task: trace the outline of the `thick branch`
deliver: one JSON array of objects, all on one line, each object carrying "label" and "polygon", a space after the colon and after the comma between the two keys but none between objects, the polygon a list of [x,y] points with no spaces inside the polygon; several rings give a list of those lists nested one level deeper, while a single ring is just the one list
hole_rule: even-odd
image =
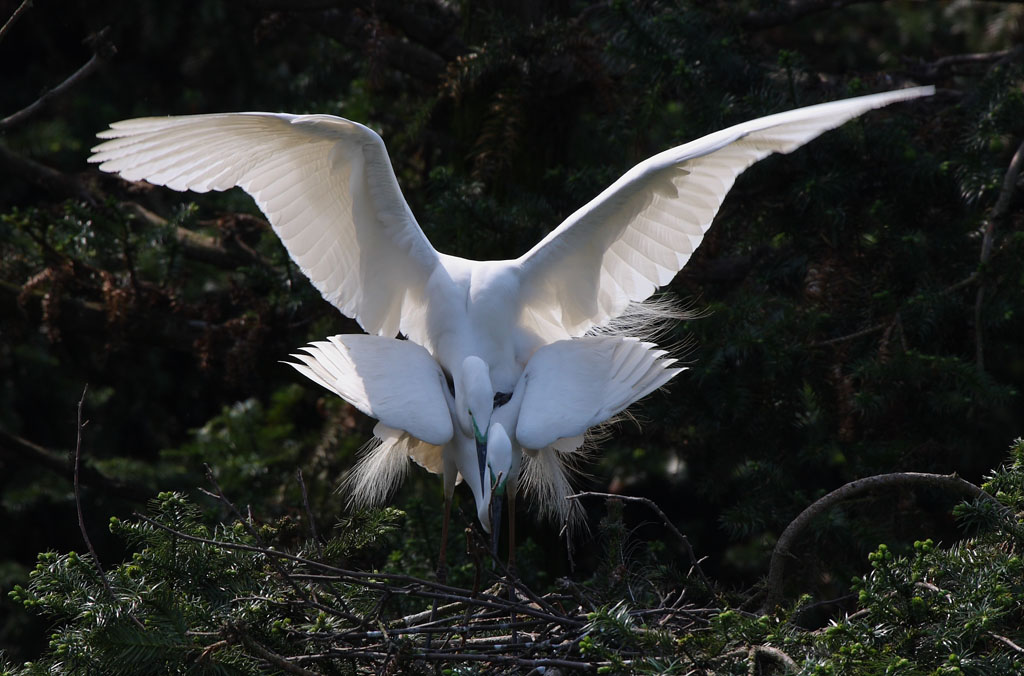
[{"label": "thick branch", "polygon": [[868,477],[851,482],[833,491],[814,502],[792,521],[782,533],[772,554],[767,582],[765,608],[769,610],[776,606],[782,598],[785,566],[787,558],[797,558],[791,549],[804,529],[812,523],[815,518],[842,501],[878,488],[903,487],[910,485],[923,485],[952,492],[965,493],[976,499],[988,500],[1003,508],[1002,504],[989,494],[977,486],[954,475],[943,475],[923,473],[901,472]]},{"label": "thick branch", "polygon": [[[175,237],[185,258],[231,271],[241,265],[258,264],[270,268],[270,263],[254,251],[229,240],[223,241],[216,237],[199,233],[180,226],[175,227]],[[122,207],[137,218],[152,226],[164,228],[167,224],[167,220],[136,202],[123,202]]]},{"label": "thick branch", "polygon": [[[1009,208],[1010,204],[1024,160],[1024,142],[1021,142],[1013,156],[1005,175],[997,201],[984,228],[984,233],[979,268],[983,270],[991,258],[996,224],[1004,218]],[[977,290],[974,315],[976,351],[976,365],[979,370],[984,370],[984,360],[982,322],[981,314],[985,288],[982,282]]]},{"label": "thick branch", "polygon": [[88,77],[99,68],[102,64],[116,53],[116,47],[105,37],[109,30],[105,28],[94,36],[94,52],[89,61],[61,83],[38,98],[35,102],[0,121],[0,130],[5,130],[28,119],[50,102],[65,93],[77,84]]},{"label": "thick branch", "polygon": [[4,173],[14,176],[18,176],[39,187],[59,198],[68,198],[84,200],[90,203],[95,203],[95,197],[76,177],[56,170],[40,163],[13,153],[0,144],[0,173]]}]

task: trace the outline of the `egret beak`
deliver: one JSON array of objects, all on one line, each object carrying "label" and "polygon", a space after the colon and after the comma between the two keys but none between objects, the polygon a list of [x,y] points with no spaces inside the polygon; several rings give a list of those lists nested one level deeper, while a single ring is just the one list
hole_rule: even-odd
[{"label": "egret beak", "polygon": [[475,418],[470,413],[470,418],[472,423],[475,438],[478,464],[480,476],[480,485],[482,488],[485,484],[485,469],[487,465],[487,436],[481,433],[477,425]]}]

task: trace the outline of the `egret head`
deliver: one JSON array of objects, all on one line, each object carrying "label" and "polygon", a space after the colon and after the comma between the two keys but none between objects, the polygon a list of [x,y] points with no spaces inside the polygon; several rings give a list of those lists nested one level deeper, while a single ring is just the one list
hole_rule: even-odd
[{"label": "egret head", "polygon": [[488,432],[494,403],[494,394],[488,365],[477,356],[469,356],[463,361],[461,371],[455,374],[454,379],[456,418],[463,434],[476,440],[479,478],[481,483],[485,483],[485,473]]},{"label": "egret head", "polygon": [[488,365],[477,356],[469,356],[463,361],[461,372],[455,374],[454,381],[456,416],[464,434],[469,437],[473,437],[480,443],[485,443],[493,409],[494,395]]},{"label": "egret head", "polygon": [[512,443],[502,424],[495,422],[490,428],[488,433],[487,450],[487,466],[489,474],[489,482],[495,495],[499,497],[504,497],[506,483],[509,478],[512,467]]},{"label": "egret head", "polygon": [[499,423],[494,423],[488,430],[486,448],[486,471],[481,493],[483,500],[477,503],[479,521],[495,536],[501,520],[502,506],[505,498],[507,482],[512,469],[513,450],[511,441],[503,426]]}]

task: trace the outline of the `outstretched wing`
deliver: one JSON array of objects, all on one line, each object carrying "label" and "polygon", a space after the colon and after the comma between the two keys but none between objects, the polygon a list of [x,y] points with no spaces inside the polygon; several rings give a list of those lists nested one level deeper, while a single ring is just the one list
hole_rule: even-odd
[{"label": "outstretched wing", "polygon": [[101,170],[175,189],[202,192],[240,187],[253,197],[294,260],[326,299],[355,320],[368,332],[390,337],[400,332],[423,341],[422,313],[414,311],[423,303],[422,291],[439,258],[419,227],[401,193],[383,142],[375,132],[360,124],[329,115],[295,115],[260,113],[236,113],[158,118],[143,118],[116,122],[97,136],[108,140],[95,147],[89,161],[99,163]]},{"label": "outstretched wing", "polygon": [[517,261],[521,265],[523,310],[519,320],[549,340],[581,335],[594,326],[599,326],[622,313],[630,301],[642,301],[675,276],[697,248],[737,176],[755,162],[772,153],[789,153],[824,132],[872,109],[934,93],[934,87],[919,87],[816,105],[748,121],[658,154],[635,166],[585,206],[578,210]]},{"label": "outstretched wing", "polygon": [[305,353],[293,354],[301,363],[286,362],[307,377],[343,398],[364,413],[378,420],[387,427],[404,432],[421,441],[438,446],[447,443],[453,436],[452,417],[447,398],[447,384],[440,366],[423,347],[410,341],[374,336],[354,334],[333,336],[301,348]]},{"label": "outstretched wing", "polygon": [[542,449],[564,439],[581,435],[588,429],[605,421],[664,384],[684,368],[669,368],[676,362],[653,344],[629,337],[586,336],[581,338],[558,341],[539,348],[530,359],[516,388],[524,388],[515,437],[520,445],[528,449]]}]

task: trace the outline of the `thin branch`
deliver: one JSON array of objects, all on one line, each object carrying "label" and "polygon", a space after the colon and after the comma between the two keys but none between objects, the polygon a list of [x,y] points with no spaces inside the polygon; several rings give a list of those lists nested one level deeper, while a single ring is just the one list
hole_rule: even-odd
[{"label": "thin branch", "polygon": [[[82,435],[82,431],[88,421],[83,423],[82,416],[84,401],[88,388],[86,383],[83,390],[77,409],[77,430],[76,445],[74,455],[74,475],[73,487],[80,531],[104,587],[114,604],[118,605],[118,599],[104,571],[99,558],[86,530],[80,495],[80,462]],[[141,628],[145,628],[143,624],[130,613],[127,615]]]},{"label": "thin branch", "polygon": [[312,538],[316,545],[319,558],[323,558],[323,549],[317,532],[315,519],[311,510],[308,495],[301,468],[296,470],[296,474],[301,490],[305,512],[309,521]]},{"label": "thin branch", "polygon": [[822,347],[859,338],[885,329],[891,325],[891,322],[884,322],[838,337],[813,343],[808,347],[815,348]]},{"label": "thin branch", "polygon": [[[259,533],[253,526],[250,520],[243,517],[235,505],[225,495],[215,477],[212,469],[209,465],[205,465],[207,472],[207,477],[216,490],[216,495],[223,504],[227,506],[239,522],[243,524],[250,534],[262,549],[269,551],[274,551],[266,545]],[[267,560],[281,578],[287,582],[304,602],[312,604],[316,603],[282,566],[276,558],[271,557]],[[359,620],[353,617],[349,619]]]},{"label": "thin branch", "polygon": [[[1022,141],[1013,156],[1005,175],[997,201],[985,225],[979,268],[983,270],[991,258],[996,224],[1004,218],[1008,210],[1024,160],[1024,141]],[[982,305],[984,297],[985,285],[980,283],[976,295],[974,315],[976,354],[976,364],[979,371],[984,371],[983,329],[982,324]]]},{"label": "thin branch", "polygon": [[[0,456],[13,462],[28,463],[46,468],[65,476],[69,466],[69,460],[67,454],[48,449],[33,442],[0,429]],[[150,491],[141,485],[126,483],[105,475],[89,465],[85,465],[80,468],[80,482],[102,488],[106,492],[128,500],[144,502],[152,496]]]},{"label": "thin branch", "polygon": [[50,102],[62,95],[94,72],[106,61],[116,53],[116,48],[107,38],[109,26],[93,36],[94,52],[89,61],[58,85],[41,96],[34,102],[0,121],[0,130],[5,130],[27,120]]},{"label": "thin branch", "polygon": [[32,0],[24,0],[12,14],[0,29],[0,40],[1,42],[7,33],[13,25],[21,16],[27,10],[32,7]]},{"label": "thin branch", "polygon": [[681,543],[691,563],[692,568],[709,591],[714,589],[702,570],[699,562],[687,537],[679,531],[657,504],[648,498],[595,492],[582,492],[567,497],[568,500],[577,499],[585,497],[598,497],[606,499],[614,499],[629,502],[644,504],[653,510]]},{"label": "thin branch", "polygon": [[766,587],[765,610],[771,610],[781,601],[783,594],[784,572],[787,559],[796,557],[792,550],[794,544],[803,531],[817,517],[840,502],[869,491],[896,486],[921,485],[939,488],[943,490],[969,494],[972,498],[990,501],[1003,509],[1003,505],[979,487],[954,475],[944,475],[908,472],[900,472],[869,477],[853,481],[831,492],[814,502],[802,512],[788,525],[779,538],[772,554]]},{"label": "thin branch", "polygon": [[[135,517],[157,528],[173,534],[181,539],[227,549],[245,551],[288,560],[335,574],[338,580],[394,594],[414,594],[427,598],[437,598],[502,611],[508,611],[508,600],[491,594],[479,593],[474,597],[469,591],[406,575],[378,572],[367,572],[347,570],[277,550],[238,543],[221,541],[190,535],[170,527],[135,511]],[[516,606],[516,612],[567,626],[582,627],[586,622],[573,617],[553,615],[524,604]],[[415,591],[375,581],[381,580],[418,586],[424,589]]]},{"label": "thin branch", "polygon": [[946,75],[958,66],[966,65],[970,66],[987,64],[1014,59],[1021,50],[1021,46],[1015,48],[993,52],[979,53],[956,54],[943,57],[931,62],[923,63],[915,63],[908,59],[904,59],[910,73],[918,79],[926,81],[933,81]]},{"label": "thin branch", "polygon": [[82,431],[87,421],[83,424],[82,417],[82,412],[84,401],[88,388],[86,383],[83,390],[77,409],[77,436],[74,457],[73,486],[79,525],[82,536],[96,566],[99,571],[102,581],[112,600],[116,601],[116,597],[105,575],[98,557],[86,530],[80,496],[80,462],[82,435]]},{"label": "thin branch", "polygon": [[1011,640],[1001,635],[989,632],[992,637],[1006,645],[1015,651],[1019,653],[1024,654],[1024,649],[1015,643]]},{"label": "thin branch", "polygon": [[310,671],[275,653],[260,644],[247,634],[245,629],[236,625],[231,625],[224,631],[230,642],[241,643],[246,649],[265,661],[287,672],[301,676],[322,676],[319,672]]},{"label": "thin branch", "polygon": [[[523,667],[558,667],[591,671],[610,664],[606,662],[585,662],[553,658],[526,658],[508,655],[440,652],[423,651],[410,653],[406,656],[410,659],[420,659],[428,661],[453,662],[461,661],[470,662],[487,662],[497,664],[510,664]],[[357,650],[337,650],[319,654],[298,656],[290,659],[294,661],[311,661],[329,658],[358,658],[385,659],[392,656],[388,653],[379,651]]]},{"label": "thin branch", "polygon": [[819,12],[844,8],[849,5],[867,3],[880,3],[886,0],[790,0],[784,4],[783,9],[758,11],[753,11],[740,18],[739,22],[742,27],[755,30],[766,29],[792,23],[807,15]]}]

